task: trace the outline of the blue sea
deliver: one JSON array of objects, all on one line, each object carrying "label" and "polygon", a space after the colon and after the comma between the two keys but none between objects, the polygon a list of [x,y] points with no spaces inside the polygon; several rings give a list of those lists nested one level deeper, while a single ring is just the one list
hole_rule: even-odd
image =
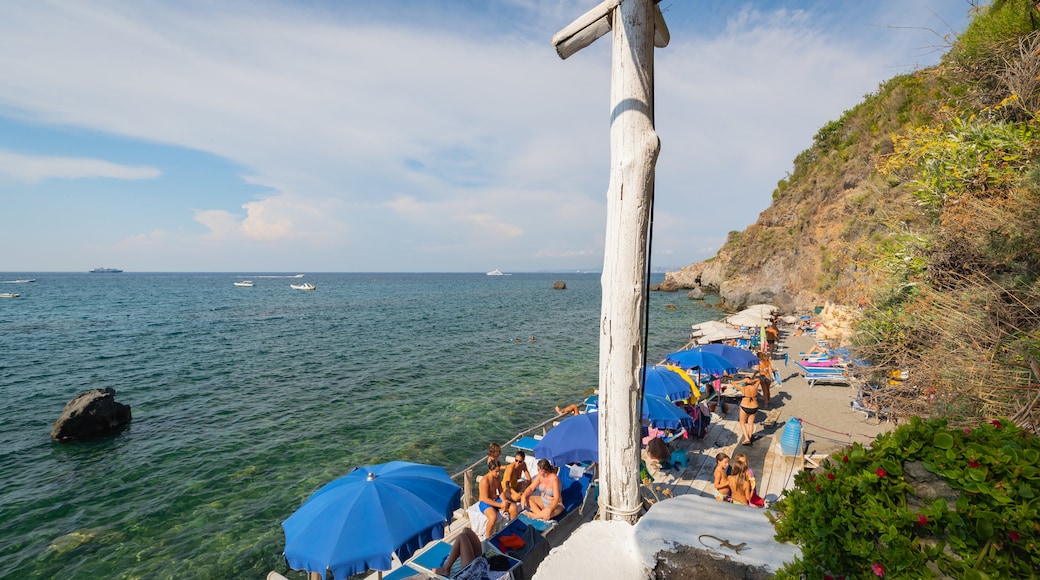
[{"label": "blue sea", "polygon": [[[36,283],[0,284],[0,292],[19,292],[21,298],[0,300],[0,498],[0,578],[264,578],[269,570],[285,571],[281,523],[319,487],[361,465],[400,460],[442,465],[452,474],[484,455],[488,441],[505,442],[522,430],[552,417],[554,405],[578,402],[596,387],[601,288],[599,274],[338,274],[308,273],[301,280],[277,275],[214,273],[18,273],[0,274],[0,281],[35,277]],[[82,391],[100,387],[115,388],[117,401],[131,405],[134,421],[120,433],[88,442],[57,445],[48,436],[65,403]],[[720,317],[711,300],[696,303],[681,293],[651,293],[648,357],[652,363],[685,344],[692,323]],[[292,290],[289,283],[316,283],[316,291]],[[253,279],[255,287],[235,287],[234,280]],[[565,281],[567,290],[553,290],[555,280]]]}]

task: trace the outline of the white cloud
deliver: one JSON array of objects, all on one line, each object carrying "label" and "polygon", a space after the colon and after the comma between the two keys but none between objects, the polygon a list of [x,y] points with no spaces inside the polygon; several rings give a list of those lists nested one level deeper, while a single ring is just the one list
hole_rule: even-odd
[{"label": "white cloud", "polygon": [[155,168],[139,166],[129,166],[98,159],[25,155],[0,149],[0,178],[6,176],[25,183],[35,183],[49,179],[105,178],[129,180],[154,179],[161,175],[161,171]]},{"label": "white cloud", "polygon": [[[609,159],[609,36],[562,62],[549,44],[550,36],[597,2],[518,0],[492,5],[441,3],[295,5],[286,3],[118,2],[105,3],[27,2],[5,6],[0,25],[0,116],[54,129],[67,128],[213,154],[239,169],[239,179],[264,189],[231,192],[203,182],[188,187],[213,194],[201,198],[175,188],[168,197],[184,196],[182,221],[158,224],[155,217],[124,206],[107,208],[139,231],[179,232],[154,243],[191,248],[205,255],[182,265],[141,265],[161,269],[226,269],[240,267],[234,252],[253,251],[259,260],[307,255],[323,268],[380,269],[387,263],[407,270],[486,270],[488,261],[509,270],[596,266],[601,260]],[[707,257],[730,230],[742,229],[770,204],[770,192],[822,124],[837,117],[893,73],[909,50],[891,40],[911,36],[858,18],[842,27],[823,26],[810,10],[727,9],[725,25],[706,32],[681,23],[700,19],[696,2],[668,5],[672,43],[656,53],[657,122],[663,148],[658,166],[656,200],[659,219],[654,228],[659,247],[677,265]],[[158,170],[110,161],[68,159],[55,154],[35,170],[0,149],[0,173],[30,184],[52,177],[160,178]],[[903,4],[887,0],[875,9],[880,16]]]}]

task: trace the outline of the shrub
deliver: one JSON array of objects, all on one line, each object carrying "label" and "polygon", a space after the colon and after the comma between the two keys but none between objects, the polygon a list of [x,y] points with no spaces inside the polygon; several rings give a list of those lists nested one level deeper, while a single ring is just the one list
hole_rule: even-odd
[{"label": "shrub", "polygon": [[[1040,441],[1007,421],[996,420],[968,429],[949,429],[945,421],[913,418],[909,423],[878,437],[870,448],[857,444],[832,455],[817,474],[803,473],[796,475],[796,486],[774,506],[779,513],[773,517],[777,540],[801,543],[803,556],[778,572],[777,578],[873,577],[878,576],[925,578],[945,574],[960,578],[989,578],[1034,577],[1040,566]],[[955,499],[920,499],[904,474],[910,462],[917,462],[952,488]]]}]

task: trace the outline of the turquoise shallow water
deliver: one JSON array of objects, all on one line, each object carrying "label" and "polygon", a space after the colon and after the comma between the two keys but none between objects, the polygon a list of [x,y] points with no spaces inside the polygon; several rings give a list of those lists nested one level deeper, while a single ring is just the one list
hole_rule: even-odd
[{"label": "turquoise shallow water", "polygon": [[[445,466],[452,473],[482,456],[489,440],[505,441],[523,429],[551,417],[554,404],[579,401],[597,381],[599,274],[521,274],[493,278],[480,274],[306,274],[316,292],[290,290],[290,278],[250,276],[256,287],[233,287],[237,274],[95,274],[11,273],[0,279],[37,278],[34,284],[0,285],[0,290],[21,292],[22,297],[0,303],[0,442],[0,578],[263,578],[269,570],[283,570],[281,522],[320,486],[358,466],[398,459]],[[134,422],[120,434],[87,443],[57,445],[48,434],[65,403],[78,393],[94,387],[113,387],[119,401],[132,406]],[[717,311],[677,294],[651,294],[649,358],[654,362],[686,342],[690,324],[717,317]],[[553,280],[565,280],[567,291],[552,290]]]}]

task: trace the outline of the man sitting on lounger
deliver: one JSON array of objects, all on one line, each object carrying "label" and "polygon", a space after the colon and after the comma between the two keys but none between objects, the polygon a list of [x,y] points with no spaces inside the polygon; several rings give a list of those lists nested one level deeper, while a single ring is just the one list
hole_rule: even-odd
[{"label": "man sitting on lounger", "polygon": [[488,474],[480,480],[479,489],[479,508],[484,514],[487,520],[485,537],[490,538],[493,534],[500,511],[503,516],[514,518],[518,515],[518,506],[501,492],[501,463],[496,459],[488,459]]},{"label": "man sitting on lounger", "polygon": [[[518,451],[515,456],[515,461],[505,467],[502,478],[502,487],[505,496],[512,501],[519,502],[524,491],[531,482],[532,478],[526,463],[526,454],[522,451]],[[521,479],[522,474],[525,478]]]}]

